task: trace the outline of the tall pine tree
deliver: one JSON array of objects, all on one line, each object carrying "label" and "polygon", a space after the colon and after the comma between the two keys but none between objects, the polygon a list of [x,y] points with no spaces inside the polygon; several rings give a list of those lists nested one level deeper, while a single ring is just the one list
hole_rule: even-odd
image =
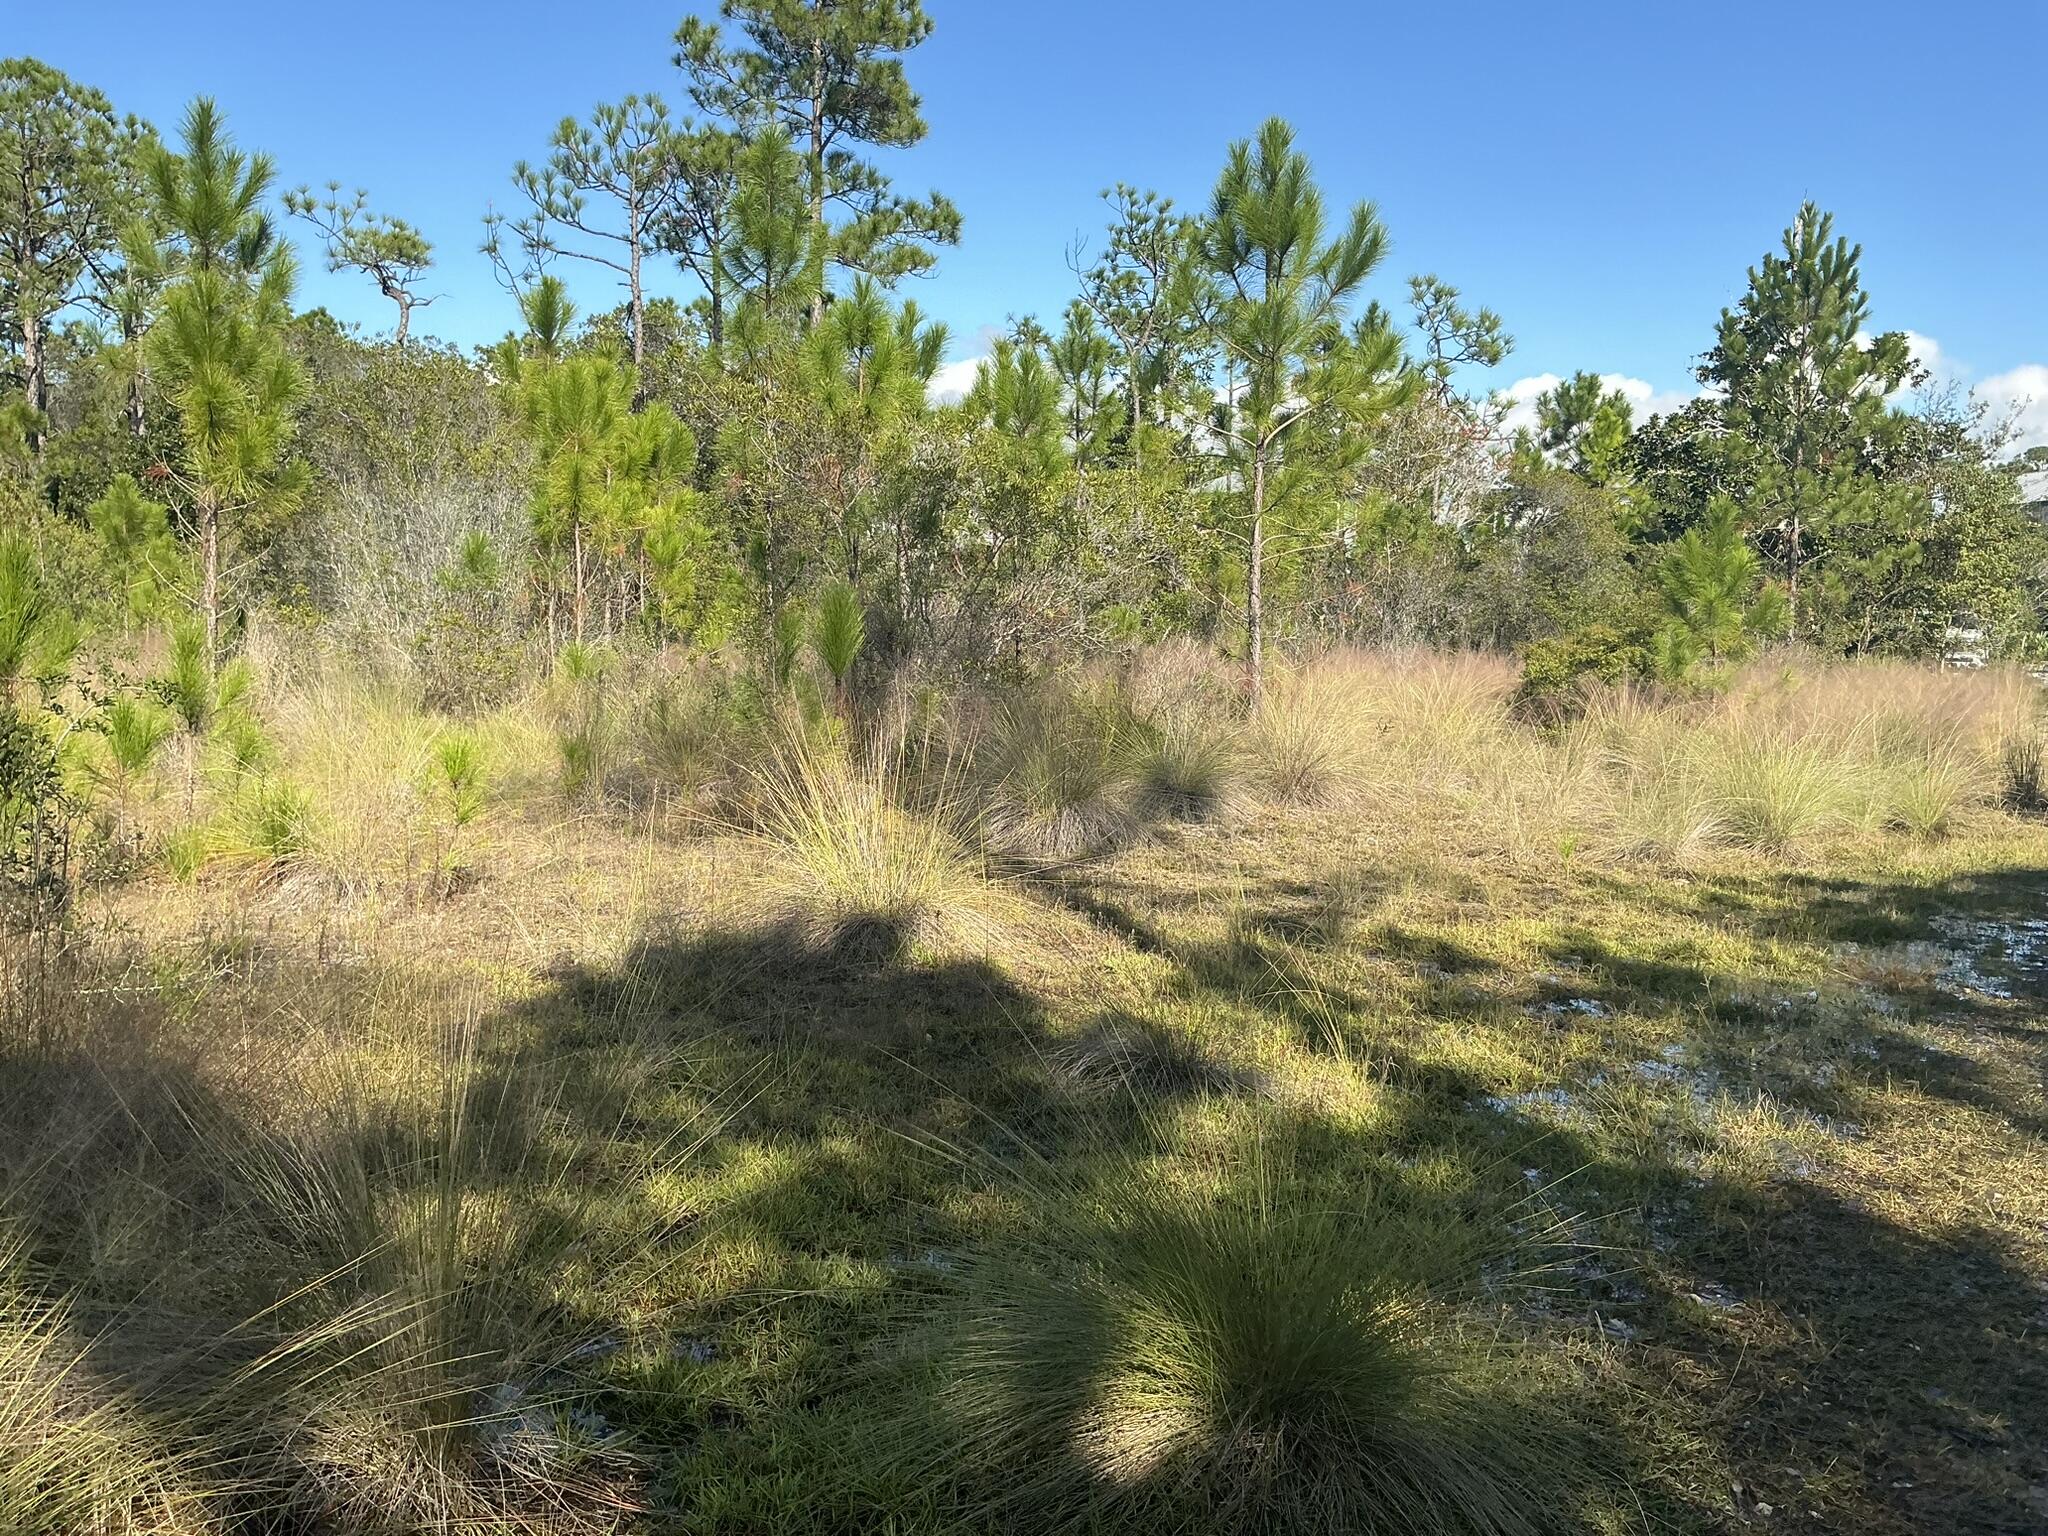
[{"label": "tall pine tree", "polygon": [[1699,380],[1722,395],[1718,406],[1726,482],[1741,488],[1786,579],[1790,625],[1795,635],[1854,645],[1857,611],[1865,637],[1872,631],[1869,606],[1901,562],[1913,562],[1926,497],[1886,477],[1887,459],[1899,426],[1888,399],[1913,377],[1914,363],[1905,333],[1868,334],[1869,300],[1860,279],[1860,248],[1835,235],[1832,216],[1807,202],[1783,237],[1781,248],[1750,270],[1748,290],[1736,307],[1722,314],[1716,343],[1699,370]]},{"label": "tall pine tree", "polygon": [[923,199],[897,196],[887,176],[855,151],[858,144],[901,149],[918,143],[928,131],[901,57],[927,39],[933,26],[918,0],[724,0],[720,13],[746,40],[729,48],[718,25],[690,16],[678,28],[676,64],[687,73],[694,102],[748,132],[770,124],[782,127],[803,159],[814,261],[811,320],[823,314],[828,264],[888,280],[928,269],[934,259],[930,246],[958,242],[960,221],[955,205],[935,192]]}]

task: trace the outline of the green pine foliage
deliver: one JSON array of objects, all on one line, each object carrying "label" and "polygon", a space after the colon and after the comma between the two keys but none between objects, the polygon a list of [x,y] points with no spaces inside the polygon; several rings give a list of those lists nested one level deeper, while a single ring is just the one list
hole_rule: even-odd
[{"label": "green pine foliage", "polygon": [[1658,568],[1657,581],[1669,617],[1657,636],[1660,669],[1672,677],[1683,677],[1700,660],[1714,667],[1745,658],[1760,643],[1782,633],[1788,614],[1780,589],[1763,582],[1760,558],[1738,527],[1738,511],[1732,499],[1721,496],[1711,503],[1705,521],[1678,539]]}]

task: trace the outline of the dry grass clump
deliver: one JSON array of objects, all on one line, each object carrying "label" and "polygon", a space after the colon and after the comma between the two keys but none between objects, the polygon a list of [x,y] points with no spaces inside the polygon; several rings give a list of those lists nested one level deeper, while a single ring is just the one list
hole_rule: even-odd
[{"label": "dry grass clump", "polygon": [[1569,732],[1591,752],[1601,770],[1588,811],[1602,843],[1620,856],[1685,859],[1714,844],[1782,854],[1851,832],[1888,831],[1924,838],[1945,836],[1998,799],[1997,748],[2003,723],[2030,701],[2009,676],[1944,672],[1884,662],[1803,668],[1754,668],[1729,678],[1725,692],[1703,699],[1653,702],[1623,693],[1595,703]]},{"label": "dry grass clump", "polygon": [[1276,673],[1269,681],[1253,728],[1257,755],[1267,792],[1280,804],[1311,807],[1342,804],[1356,797],[1367,779],[1375,733],[1370,696],[1358,669],[1341,658],[1328,658]]},{"label": "dry grass clump", "polygon": [[[630,1136],[643,1086],[666,1075],[660,1052],[583,1050],[570,1070],[508,1023],[494,1039],[471,1001],[404,975],[256,966],[185,977],[172,965],[112,972],[78,960],[14,989],[0,1035],[0,1208],[18,1214],[23,1261],[0,1272],[0,1454],[0,1530],[236,1530],[219,1511],[255,1509],[305,1531],[600,1530],[622,1523],[637,1467],[579,1405],[575,1287],[628,1261],[664,1216],[633,1217],[633,1198],[687,1153],[696,1135]],[[59,1494],[101,1516],[54,1519]],[[38,1455],[65,1475],[28,1472]]]},{"label": "dry grass clump", "polygon": [[212,1527],[210,1503],[197,1491],[196,1465],[158,1443],[130,1394],[96,1376],[67,1301],[50,1297],[28,1279],[17,1240],[0,1238],[0,1417],[0,1530],[97,1536],[143,1530],[168,1536],[196,1536]]},{"label": "dry grass clump", "polygon": [[1134,840],[1143,829],[1137,791],[1146,753],[1145,732],[1114,689],[1052,683],[1012,696],[996,709],[976,768],[985,785],[984,830],[992,847],[1003,854],[1035,862],[1056,863],[1113,850]]},{"label": "dry grass clump", "polygon": [[1194,823],[1222,820],[1244,811],[1252,800],[1251,762],[1236,719],[1190,711],[1141,720],[1134,754],[1139,814],[1147,821]]},{"label": "dry grass clump", "polygon": [[2021,814],[2034,814],[2048,808],[2048,730],[2030,720],[2013,726],[2001,741],[1999,761],[2001,803],[2007,808]]},{"label": "dry grass clump", "polygon": [[1098,1021],[1074,1039],[1051,1052],[1050,1064],[1062,1078],[1083,1093],[1113,1093],[1137,1098],[1232,1091],[1252,1081],[1252,1075],[1216,1055],[1194,1032],[1157,1020],[1114,1013]]},{"label": "dry grass clump", "polygon": [[894,962],[920,945],[984,948],[1015,905],[989,878],[963,827],[970,820],[955,783],[910,783],[896,762],[873,753],[855,754],[830,737],[793,731],[757,777],[757,890],[767,920],[815,951],[862,963]]},{"label": "dry grass clump", "polygon": [[980,1523],[1023,1532],[1119,1529],[1348,1533],[1505,1533],[1572,1529],[1573,1469],[1544,1407],[1533,1359],[1446,1301],[1439,1287],[1458,1260],[1443,1236],[1381,1211],[1332,1211],[1322,1199],[1285,1196],[1261,1182],[1210,1195],[1132,1169],[1101,1195],[1065,1188],[1042,1201],[1040,1237],[1029,1245],[992,1252],[966,1266],[929,1405],[945,1466],[968,1469],[959,1496]]}]

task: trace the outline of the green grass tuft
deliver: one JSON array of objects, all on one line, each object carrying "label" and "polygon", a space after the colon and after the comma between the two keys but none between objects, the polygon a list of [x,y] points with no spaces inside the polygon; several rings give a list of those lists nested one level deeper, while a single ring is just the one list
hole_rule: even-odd
[{"label": "green grass tuft", "polygon": [[959,1493],[979,1518],[1014,1532],[1107,1528],[1322,1533],[1505,1533],[1568,1529],[1573,1483],[1559,1437],[1549,1431],[1529,1360],[1437,1296],[1441,1273],[1418,1267],[1418,1255],[1440,1264],[1458,1246],[1374,1211],[1339,1212],[1258,1186],[1208,1195],[1138,1174],[1098,1200],[1066,1192],[1048,1201],[1042,1241],[970,1262],[938,1368],[934,1401],[949,1464],[972,1468]]}]

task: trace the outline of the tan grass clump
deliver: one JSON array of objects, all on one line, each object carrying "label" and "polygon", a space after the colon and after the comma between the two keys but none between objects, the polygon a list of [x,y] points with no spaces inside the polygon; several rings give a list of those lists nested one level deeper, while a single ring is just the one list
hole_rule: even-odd
[{"label": "tan grass clump", "polygon": [[757,891],[767,919],[814,950],[860,963],[890,963],[923,946],[984,948],[1015,904],[991,882],[963,829],[970,819],[956,785],[909,785],[893,762],[855,753],[814,735],[793,733],[758,778]]},{"label": "tan grass clump", "polygon": [[983,823],[990,846],[1005,855],[1035,863],[1059,863],[1113,850],[1131,842],[1143,831],[1138,792],[1146,745],[1144,731],[1115,690],[1082,682],[1069,686],[1054,682],[1009,698],[995,710],[975,767],[985,801]]}]

